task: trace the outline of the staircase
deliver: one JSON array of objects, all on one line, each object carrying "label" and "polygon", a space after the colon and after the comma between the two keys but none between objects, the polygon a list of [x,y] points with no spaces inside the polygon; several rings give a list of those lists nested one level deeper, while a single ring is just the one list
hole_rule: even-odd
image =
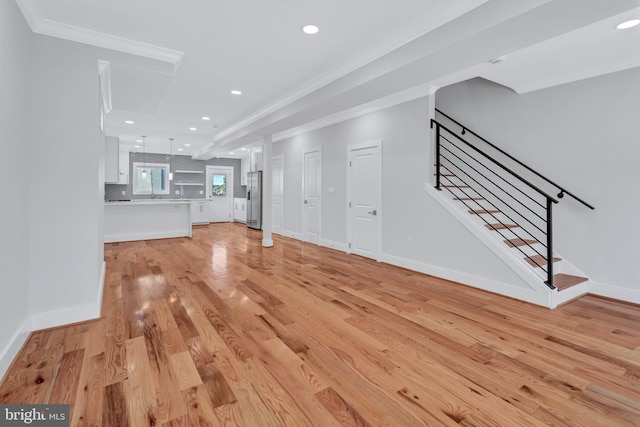
[{"label": "staircase", "polygon": [[441,111],[436,110],[437,114],[431,125],[435,130],[435,185],[440,197],[448,199],[446,206],[456,210],[459,218],[466,216],[465,225],[474,228],[476,234],[491,241],[491,245],[500,246],[493,251],[502,254],[508,252],[507,257],[515,261],[510,264],[519,271],[528,269],[529,273],[524,272],[520,275],[528,278],[528,282],[537,282],[537,286],[546,286],[551,307],[586,293],[587,278],[582,273],[553,251],[553,207],[566,195],[573,198],[588,208],[593,207],[505,152]]}]

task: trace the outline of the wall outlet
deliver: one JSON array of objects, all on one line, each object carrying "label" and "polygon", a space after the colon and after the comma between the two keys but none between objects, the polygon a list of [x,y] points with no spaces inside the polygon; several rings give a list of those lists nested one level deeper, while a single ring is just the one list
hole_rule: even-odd
[{"label": "wall outlet", "polygon": [[414,247],[414,239],[413,237],[409,237],[408,240],[408,246],[410,247]]},{"label": "wall outlet", "polygon": [[203,190],[200,190],[199,193],[201,195],[203,195]]},{"label": "wall outlet", "polygon": [[126,192],[125,191],[121,191],[121,195],[125,195]]},{"label": "wall outlet", "polygon": [[175,194],[178,195],[180,194],[180,191],[179,190],[175,190]]}]

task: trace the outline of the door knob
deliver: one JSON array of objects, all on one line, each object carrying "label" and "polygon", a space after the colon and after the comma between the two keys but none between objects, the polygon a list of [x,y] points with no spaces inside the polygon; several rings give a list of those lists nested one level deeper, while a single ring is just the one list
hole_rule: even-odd
[{"label": "door knob", "polygon": [[372,214],[374,216],[378,215],[377,214],[377,210],[372,210],[374,211],[368,212],[368,214]]}]

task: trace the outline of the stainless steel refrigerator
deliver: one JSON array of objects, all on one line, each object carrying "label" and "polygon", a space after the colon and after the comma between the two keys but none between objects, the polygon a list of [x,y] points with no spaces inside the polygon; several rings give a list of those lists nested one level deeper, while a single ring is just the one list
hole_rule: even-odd
[{"label": "stainless steel refrigerator", "polygon": [[261,207],[262,191],[262,172],[257,171],[247,173],[247,218],[246,223],[249,228],[257,229],[261,229],[262,223]]}]

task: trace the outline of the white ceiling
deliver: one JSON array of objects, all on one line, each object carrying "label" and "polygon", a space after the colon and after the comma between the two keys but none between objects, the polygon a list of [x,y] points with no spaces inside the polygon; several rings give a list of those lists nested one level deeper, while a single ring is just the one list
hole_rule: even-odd
[{"label": "white ceiling", "polygon": [[[147,135],[147,151],[167,152],[170,137],[175,138],[174,148],[184,148],[182,153],[207,158],[215,156],[237,157],[247,152],[239,148],[258,143],[264,134],[285,135],[297,128],[327,122],[329,117],[343,118],[364,106],[370,109],[382,100],[401,100],[425,95],[429,85],[442,86],[479,75],[510,87],[520,93],[640,65],[640,27],[624,31],[614,30],[614,25],[627,18],[640,16],[640,0],[348,0],[301,1],[297,0],[135,0],[16,0],[35,33],[59,37],[152,59],[143,63],[110,63],[112,107],[106,122],[107,134],[119,136],[124,147],[132,147],[141,134]],[[312,37],[300,31],[307,24],[319,25],[321,31]],[[490,59],[505,55],[507,59],[496,66],[489,63]],[[241,96],[231,95],[230,90],[242,90]]]}]

